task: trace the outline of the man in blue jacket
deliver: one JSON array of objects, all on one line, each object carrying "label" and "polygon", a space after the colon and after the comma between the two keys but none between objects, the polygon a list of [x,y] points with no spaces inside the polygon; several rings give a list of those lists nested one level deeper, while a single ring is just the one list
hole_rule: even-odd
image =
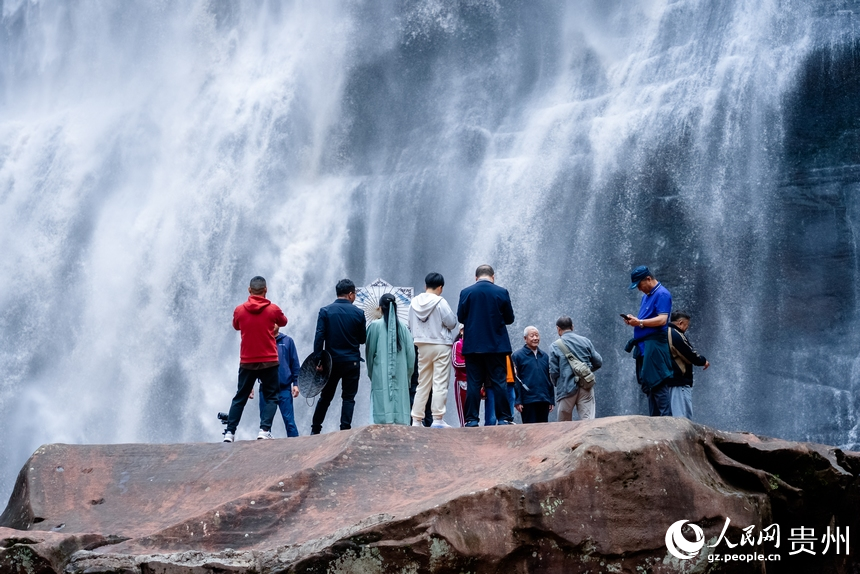
[{"label": "man in blue jacket", "polygon": [[[279,332],[279,328],[275,327],[275,336],[279,358],[278,377],[280,389],[277,398],[277,407],[280,411],[285,425],[286,432],[288,437],[298,437],[299,433],[295,422],[293,404],[293,398],[297,397],[299,393],[297,382],[301,366],[295,344],[291,337]],[[266,401],[260,392],[260,411],[262,417],[266,408]]]},{"label": "man in blue jacket", "polygon": [[329,405],[334,397],[338,382],[342,383],[342,404],[340,424],[340,430],[350,429],[353,416],[360,375],[360,345],[366,342],[365,314],[353,304],[356,297],[356,286],[350,279],[343,279],[336,284],[337,299],[331,304],[320,309],[318,319],[314,344],[314,353],[318,354],[324,349],[331,355],[332,367],[329,379],[323,388],[313,416],[311,434],[320,434]]},{"label": "man in blue jacket", "polygon": [[[493,391],[497,424],[513,424],[511,406],[507,396],[506,359],[512,349],[506,327],[514,322],[514,314],[508,290],[494,284],[494,269],[489,265],[481,265],[476,270],[476,280],[473,285],[461,290],[457,313],[459,321],[464,325],[463,354],[466,362],[467,392],[464,417],[467,427],[475,427],[479,425],[480,391],[482,384]],[[494,406],[487,405],[488,410]]]},{"label": "man in blue jacket", "polygon": [[527,326],[524,331],[525,345],[512,354],[512,361],[517,371],[515,408],[520,412],[524,424],[533,423],[548,422],[548,415],[553,409],[555,403],[553,386],[550,379],[549,364],[549,356],[539,348],[540,334],[537,328],[533,326]]}]

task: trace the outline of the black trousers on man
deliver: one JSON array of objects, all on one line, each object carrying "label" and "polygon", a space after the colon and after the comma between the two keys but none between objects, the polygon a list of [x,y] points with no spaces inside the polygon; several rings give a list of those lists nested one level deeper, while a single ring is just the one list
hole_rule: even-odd
[{"label": "black trousers on man", "polygon": [[482,384],[493,390],[495,405],[486,404],[484,409],[495,408],[497,424],[512,424],[513,420],[507,392],[507,366],[506,361],[507,353],[474,353],[465,355],[467,382],[467,394],[464,409],[465,427],[479,426],[480,392]]},{"label": "black trousers on man", "polygon": [[524,404],[521,414],[523,424],[537,423],[543,423],[548,422],[549,409],[551,405],[547,402],[536,402],[532,403]]},{"label": "black trousers on man", "polygon": [[340,424],[340,430],[350,430],[355,406],[355,397],[358,390],[360,375],[360,361],[355,361],[333,363],[331,373],[328,381],[321,391],[319,401],[315,409],[312,421],[311,434],[320,434],[329,407],[334,397],[338,382],[341,382],[342,392],[342,406]]},{"label": "black trousers on man", "polygon": [[278,365],[260,369],[247,369],[240,366],[238,376],[238,390],[232,401],[228,417],[226,431],[234,434],[239,423],[245,406],[257,380],[260,380],[260,392],[265,399],[266,405],[261,412],[260,428],[268,432],[271,428],[277,409],[277,402],[280,389],[278,374]]}]

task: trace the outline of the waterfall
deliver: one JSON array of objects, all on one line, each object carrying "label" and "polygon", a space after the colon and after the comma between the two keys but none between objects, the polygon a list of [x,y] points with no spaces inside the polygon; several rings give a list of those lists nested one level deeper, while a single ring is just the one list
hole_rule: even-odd
[{"label": "waterfall", "polygon": [[[268,278],[270,298],[284,309],[301,356],[310,352],[318,308],[333,300],[336,280],[348,276],[360,285],[377,278],[421,289],[427,271],[442,272],[452,307],[481,262],[495,266],[497,282],[510,290],[518,320],[509,331],[516,349],[526,324],[541,329],[544,349],[553,339],[555,318],[568,313],[606,360],[596,388],[598,417],[646,412],[624,344],[630,333],[617,314],[638,310],[638,294],[627,290],[631,268],[646,263],[672,292],[676,306],[694,314],[690,338],[713,365],[694,386],[695,420],[716,427],[859,448],[860,385],[857,242],[860,123],[859,2],[844,0],[707,0],[437,1],[132,2],[0,0],[0,409],[5,437],[0,443],[0,495],[6,497],[23,462],[42,443],[218,441],[217,411],[226,409],[235,390],[239,339],[229,323],[254,274]],[[369,385],[363,377],[355,423],[366,424]],[[301,433],[308,434],[311,411],[299,398],[295,406]],[[249,403],[239,433],[255,428],[256,404]],[[336,429],[339,400],[334,401],[325,430]]]}]

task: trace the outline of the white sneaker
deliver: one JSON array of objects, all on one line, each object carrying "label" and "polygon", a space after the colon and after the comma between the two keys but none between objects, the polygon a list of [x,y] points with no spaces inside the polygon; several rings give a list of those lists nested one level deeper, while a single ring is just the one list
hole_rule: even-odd
[{"label": "white sneaker", "polygon": [[422,422],[417,420],[414,420],[413,418],[412,425],[410,426],[417,427],[422,427],[424,426]]},{"label": "white sneaker", "polygon": [[257,440],[268,439],[273,439],[273,437],[270,431],[266,431],[262,429],[260,429],[258,433]]},{"label": "white sneaker", "polygon": [[223,434],[223,442],[230,443],[234,442],[234,433],[229,432],[225,431]]},{"label": "white sneaker", "polygon": [[432,425],[431,423],[431,428],[452,428],[451,426],[442,419],[434,419]]}]

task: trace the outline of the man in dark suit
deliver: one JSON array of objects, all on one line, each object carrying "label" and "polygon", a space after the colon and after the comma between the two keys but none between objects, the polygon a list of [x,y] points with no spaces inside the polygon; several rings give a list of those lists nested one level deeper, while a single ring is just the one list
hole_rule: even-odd
[{"label": "man in dark suit", "polygon": [[507,290],[494,284],[494,269],[487,264],[477,267],[475,284],[461,291],[457,313],[459,321],[464,325],[463,352],[466,364],[467,384],[467,393],[464,416],[467,428],[479,425],[480,391],[482,384],[493,390],[495,405],[486,405],[487,409],[494,407],[498,424],[512,424],[512,413],[506,390],[506,357],[512,350],[506,327],[514,322],[514,314],[510,297]]},{"label": "man in dark suit", "polygon": [[342,403],[340,425],[341,430],[350,430],[353,416],[360,375],[360,345],[366,343],[365,314],[353,304],[356,297],[356,287],[350,279],[343,279],[336,284],[337,299],[331,304],[320,309],[318,319],[314,344],[314,353],[318,354],[324,349],[330,353],[332,360],[332,370],[328,381],[322,390],[312,420],[311,434],[320,434],[329,406],[332,401],[339,381],[342,388]]}]

